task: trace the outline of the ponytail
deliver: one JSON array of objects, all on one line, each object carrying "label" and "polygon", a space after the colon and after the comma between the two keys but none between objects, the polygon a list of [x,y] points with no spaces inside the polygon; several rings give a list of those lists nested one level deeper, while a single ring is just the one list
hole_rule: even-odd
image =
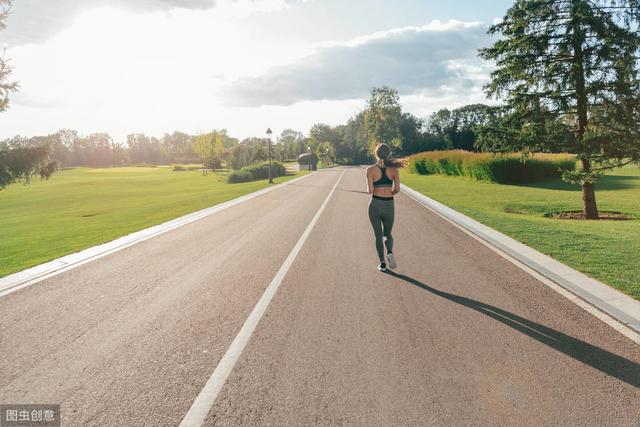
[{"label": "ponytail", "polygon": [[383,160],[385,167],[402,168],[405,166],[405,162],[401,159],[397,159],[389,157],[384,159]]},{"label": "ponytail", "polygon": [[405,162],[402,160],[396,159],[391,156],[391,151],[388,145],[383,143],[377,145],[375,150],[375,154],[378,159],[382,159],[385,167],[401,168],[405,166]]}]

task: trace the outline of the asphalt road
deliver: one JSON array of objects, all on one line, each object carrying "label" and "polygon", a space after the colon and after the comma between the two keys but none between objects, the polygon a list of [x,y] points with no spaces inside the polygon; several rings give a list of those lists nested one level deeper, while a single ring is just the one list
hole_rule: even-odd
[{"label": "asphalt road", "polygon": [[378,273],[373,237],[366,213],[368,198],[361,168],[337,168],[328,170],[0,298],[0,403],[60,403],[63,425],[179,425],[246,320],[338,180],[337,185],[204,420],[205,425],[625,425],[640,426],[640,347],[591,315],[403,194],[396,197],[395,253],[399,265],[394,274]]}]

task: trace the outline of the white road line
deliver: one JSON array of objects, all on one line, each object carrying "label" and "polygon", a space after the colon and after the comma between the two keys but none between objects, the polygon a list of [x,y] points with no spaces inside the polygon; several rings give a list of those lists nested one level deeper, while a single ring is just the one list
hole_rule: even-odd
[{"label": "white road line", "polygon": [[250,314],[237,335],[216,367],[214,371],[181,422],[180,427],[197,427],[201,426],[226,381],[251,337],[257,325],[265,312],[282,281],[304,244],[344,175],[344,169],[337,181],[319,209],[308,225]]}]

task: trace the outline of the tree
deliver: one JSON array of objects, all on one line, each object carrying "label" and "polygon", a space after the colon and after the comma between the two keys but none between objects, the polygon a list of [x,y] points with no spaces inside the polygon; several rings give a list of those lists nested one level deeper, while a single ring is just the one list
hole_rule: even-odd
[{"label": "tree", "polygon": [[371,159],[372,153],[369,146],[369,142],[365,126],[365,112],[362,111],[348,120],[343,132],[343,143],[348,149],[350,160],[356,164],[365,163]]},{"label": "tree", "polygon": [[331,165],[335,162],[336,158],[335,146],[330,142],[321,142],[316,149],[316,154],[318,158],[322,161],[322,165],[326,167]]},{"label": "tree", "polygon": [[247,165],[260,162],[268,159],[268,148],[269,140],[266,138],[250,137],[243,140],[237,145],[230,150],[229,157],[229,166],[233,169],[237,170]]},{"label": "tree", "polygon": [[[10,82],[8,79],[12,71],[12,68],[9,64],[9,60],[5,58],[5,52],[4,48],[0,54],[0,112],[4,111],[8,108],[9,102],[9,93],[18,90],[18,82]],[[11,0],[0,0],[0,31],[6,28],[5,22],[9,14],[10,8],[12,3]]]},{"label": "tree", "polygon": [[581,164],[580,170],[563,175],[565,180],[581,183],[584,216],[589,219],[598,219],[594,184],[599,174],[606,170],[640,160],[640,82],[638,76],[638,56],[640,48],[640,0],[518,0],[507,12],[503,20],[490,28],[489,34],[501,36],[493,45],[480,51],[482,57],[495,62],[496,68],[491,75],[492,80],[485,88],[489,95],[505,98],[507,109],[513,123],[520,126],[510,139],[503,138],[507,148],[527,150],[534,136],[548,142],[548,148],[554,148],[553,138],[549,138],[549,124],[568,123],[573,130],[569,146]]},{"label": "tree", "polygon": [[452,148],[453,144],[451,139],[451,135],[455,130],[456,127],[450,109],[443,108],[430,115],[427,128],[433,134],[441,138],[442,138],[444,145],[448,148]]},{"label": "tree", "polygon": [[228,162],[228,166],[232,169],[237,170],[244,166],[248,164],[247,158],[248,156],[248,152],[241,142],[240,144],[232,149],[229,156]]},{"label": "tree", "polygon": [[282,162],[286,161],[285,156],[286,152],[283,144],[277,140],[276,139],[275,143],[272,143],[272,155],[274,160],[278,160]]},{"label": "tree", "polygon": [[107,133],[101,132],[103,133],[96,133],[90,134],[87,138],[90,146],[93,152],[90,164],[97,167],[108,167],[120,163],[119,154],[120,151],[117,146],[113,141],[111,136]]},{"label": "tree", "polygon": [[217,131],[215,130],[209,133],[196,136],[194,138],[193,148],[195,152],[200,158],[205,167],[214,170],[220,167],[226,151],[225,144],[225,140],[227,137],[227,131],[223,130]]},{"label": "tree", "polygon": [[[571,119],[567,118],[563,119],[549,113],[543,107],[539,106],[534,109],[524,112],[513,111],[507,107],[495,107],[492,113],[484,123],[475,127],[475,133],[477,138],[475,146],[479,150],[495,152],[510,152],[516,149],[526,152],[570,152],[573,148],[574,142],[574,134],[572,130]],[[539,124],[531,127],[531,122]]]},{"label": "tree", "polygon": [[429,121],[428,130],[435,135],[443,139],[443,145],[449,148],[471,151],[476,149],[477,132],[477,128],[489,123],[496,113],[496,107],[492,107],[484,104],[469,104],[453,110],[442,109],[431,115]]},{"label": "tree", "polygon": [[225,167],[229,173],[230,166],[230,162],[231,156],[233,149],[239,145],[239,142],[237,138],[229,137],[225,132],[225,136],[223,139],[223,144],[222,157],[225,162]]},{"label": "tree", "polygon": [[31,144],[30,141],[19,137],[10,140],[0,142],[0,190],[13,183],[20,182],[29,183],[32,177],[39,175],[43,179],[47,179],[54,173],[57,168],[57,163],[50,158],[51,148],[48,143],[35,144]]},{"label": "tree", "polygon": [[422,131],[424,124],[423,120],[420,119],[410,113],[402,113],[401,120],[399,128],[400,132],[400,136],[401,144],[400,142],[399,152],[404,155],[407,155],[419,152],[421,148],[422,136]]},{"label": "tree", "polygon": [[65,136],[66,138],[65,130],[62,130],[55,133],[44,136],[35,136],[28,139],[28,144],[33,146],[48,145],[50,148],[50,159],[56,163],[60,167],[67,166],[72,164],[72,158],[73,154],[66,142]]},{"label": "tree", "polygon": [[318,153],[319,158],[323,159],[323,156],[319,154],[320,147],[323,146],[325,151],[329,148],[327,144],[331,145],[330,153],[332,153],[329,159],[325,154],[324,160],[335,162],[337,158],[343,163],[348,161],[351,156],[350,148],[344,142],[344,138],[345,126],[331,126],[327,124],[317,123],[311,127],[309,134],[310,135],[308,145],[311,146],[311,151]]},{"label": "tree", "polygon": [[154,137],[149,137],[142,133],[138,134],[129,134],[127,137],[127,143],[129,158],[130,161],[136,163],[145,163],[160,164],[163,160],[163,153],[160,141]]},{"label": "tree", "polygon": [[268,159],[268,148],[269,140],[268,138],[254,137],[250,137],[243,140],[248,152],[247,160],[248,164],[257,163]]},{"label": "tree", "polygon": [[325,124],[321,123],[317,123],[312,126],[309,132],[309,137],[313,140],[318,143],[329,142],[335,145],[341,143],[342,137],[341,129]]},{"label": "tree", "polygon": [[397,90],[387,86],[383,86],[378,88],[373,88],[367,101],[367,107],[364,114],[364,122],[370,148],[373,149],[377,143],[386,143],[391,145],[393,141],[399,142],[400,138],[401,108],[399,101],[399,96]]},{"label": "tree", "polygon": [[297,159],[298,156],[307,150],[304,144],[304,135],[300,132],[296,131],[292,129],[284,129],[278,138],[278,142],[282,145],[284,153],[283,154],[284,158],[281,160],[290,159]]},{"label": "tree", "polygon": [[114,142],[108,133],[94,133],[87,136],[79,136],[73,131],[67,131],[66,135],[61,134],[59,138],[69,138],[69,145],[71,153],[71,161],[70,166],[108,167],[122,164],[125,160],[126,156],[125,148],[119,144]]},{"label": "tree", "polygon": [[164,135],[161,140],[164,161],[178,163],[188,163],[197,160],[198,157],[194,150],[192,137],[184,132],[174,131],[173,133]]}]

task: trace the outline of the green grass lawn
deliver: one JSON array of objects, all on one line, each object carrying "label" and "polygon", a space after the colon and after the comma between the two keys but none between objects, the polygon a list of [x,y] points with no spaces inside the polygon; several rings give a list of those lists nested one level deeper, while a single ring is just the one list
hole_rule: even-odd
[{"label": "green grass lawn", "polygon": [[[0,192],[0,277],[116,238],[237,197],[267,187],[267,180],[227,185],[225,173],[210,173],[204,177],[200,171],[173,172],[169,167],[124,167],[95,169],[78,168],[59,171],[48,181],[35,180],[29,185],[11,185]],[[290,175],[274,179],[275,183],[283,182],[297,176]]]},{"label": "green grass lawn", "polygon": [[[581,192],[579,186],[560,182],[544,182],[527,185],[503,185],[485,182],[478,182],[463,178],[434,175],[424,176],[405,172],[402,176],[403,182],[416,190],[522,242],[586,274],[610,285],[640,300],[640,220],[622,221],[587,221],[550,219],[543,215],[548,212],[581,209]],[[629,166],[614,171],[603,177],[596,185],[596,195],[600,210],[619,211],[640,217],[640,167]],[[516,213],[505,213],[506,209]]]}]

